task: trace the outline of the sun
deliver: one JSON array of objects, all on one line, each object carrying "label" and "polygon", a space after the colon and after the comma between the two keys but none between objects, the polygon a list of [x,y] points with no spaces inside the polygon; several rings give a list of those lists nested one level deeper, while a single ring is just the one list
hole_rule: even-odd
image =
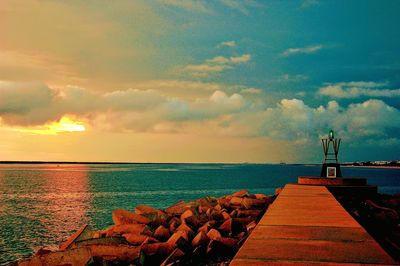
[{"label": "sun", "polygon": [[67,117],[63,117],[59,122],[55,122],[49,125],[49,129],[50,131],[61,132],[82,132],[86,130],[86,129],[82,122],[74,121],[71,119]]},{"label": "sun", "polygon": [[56,135],[60,133],[77,132],[82,132],[86,131],[86,128],[83,122],[77,121],[65,116],[58,121],[47,124],[45,124],[41,126],[30,127],[26,128],[20,128],[16,129],[17,131],[27,133],[42,135]]}]

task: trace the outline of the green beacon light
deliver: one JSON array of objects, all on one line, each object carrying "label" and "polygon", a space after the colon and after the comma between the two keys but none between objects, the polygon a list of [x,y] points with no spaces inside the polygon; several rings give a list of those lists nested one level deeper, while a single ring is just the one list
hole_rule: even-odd
[{"label": "green beacon light", "polygon": [[329,132],[329,139],[332,140],[334,139],[334,132],[335,131],[331,130]]}]

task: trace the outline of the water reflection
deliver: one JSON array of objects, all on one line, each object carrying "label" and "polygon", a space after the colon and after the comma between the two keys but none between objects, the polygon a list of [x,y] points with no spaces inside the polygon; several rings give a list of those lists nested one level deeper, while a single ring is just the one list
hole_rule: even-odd
[{"label": "water reflection", "polygon": [[0,172],[0,194],[0,218],[1,222],[0,239],[0,262],[12,261],[26,257],[42,246],[56,245],[83,224],[89,222],[86,211],[90,209],[91,199],[88,177],[88,165],[63,165],[62,167],[55,165],[0,165]]}]

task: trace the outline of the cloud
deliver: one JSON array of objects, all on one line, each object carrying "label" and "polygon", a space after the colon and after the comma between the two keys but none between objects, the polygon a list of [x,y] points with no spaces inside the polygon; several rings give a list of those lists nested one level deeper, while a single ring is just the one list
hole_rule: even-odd
[{"label": "cloud", "polygon": [[[163,132],[238,137],[265,137],[275,140],[290,141],[300,144],[319,140],[331,127],[343,138],[352,139],[352,143],[381,139],[398,139],[400,128],[400,111],[380,100],[370,99],[360,103],[353,103],[343,107],[337,101],[329,101],[325,105],[311,106],[299,99],[282,99],[274,105],[267,104],[269,95],[259,89],[239,86],[235,87],[236,92],[228,92],[229,87],[214,84],[186,82],[187,87],[202,88],[205,93],[183,97],[176,96],[163,89],[174,85],[183,89],[185,83],[161,81],[153,81],[152,83],[135,88],[104,93],[89,90],[75,86],[69,86],[61,88],[52,88],[40,83],[0,83],[0,116],[3,126],[17,127],[21,130],[26,127],[49,125],[65,117],[71,117],[94,129],[116,132]],[[378,84],[367,83],[372,87]]]},{"label": "cloud", "polygon": [[250,11],[249,9],[254,7],[259,8],[263,7],[263,5],[256,1],[252,0],[220,0],[221,3],[225,6],[232,9],[237,11],[247,16],[250,15]]},{"label": "cloud", "polygon": [[243,1],[231,0],[221,0],[221,3],[230,8],[238,11],[245,15],[249,15],[249,11],[246,6],[244,2]]},{"label": "cloud", "polygon": [[308,54],[315,53],[320,50],[326,47],[322,45],[314,45],[312,46],[303,47],[293,48],[289,48],[280,54],[282,55],[280,56],[287,57],[299,54]]},{"label": "cloud", "polygon": [[352,143],[357,143],[369,140],[382,139],[398,138],[397,133],[400,129],[400,111],[379,100],[368,100],[362,103],[355,104],[351,104],[347,107],[341,106],[335,101],[328,102],[326,106],[311,107],[305,104],[304,101],[297,99],[283,99],[274,107],[268,107],[263,110],[254,110],[237,114],[225,122],[224,133],[230,135],[250,136],[257,137],[261,136],[268,137],[279,140],[288,140],[300,143],[315,142],[322,136],[326,136],[328,130],[332,128],[337,132],[339,136],[347,140],[351,139]]},{"label": "cloud", "polygon": [[165,5],[172,6],[191,11],[197,12],[208,13],[213,13],[212,9],[203,2],[202,1],[190,0],[160,0],[161,3]]},{"label": "cloud", "polygon": [[294,74],[294,75],[286,73],[286,74],[281,75],[278,79],[278,81],[289,82],[296,82],[308,80],[310,78],[306,75],[298,74]]},{"label": "cloud", "polygon": [[0,114],[15,113],[26,113],[34,109],[44,107],[49,105],[53,97],[54,92],[50,89],[43,83],[33,82],[24,83],[20,82],[12,82],[0,81]]},{"label": "cloud", "polygon": [[251,88],[245,88],[241,90],[241,93],[246,94],[258,94],[262,93],[262,90],[260,89],[249,87]]},{"label": "cloud", "polygon": [[330,84],[319,89],[318,94],[320,95],[327,96],[333,98],[344,98],[346,99],[362,97],[400,97],[400,89],[385,89],[381,87],[388,85],[386,82],[381,83],[377,82],[366,82],[360,81],[362,82],[345,82]]},{"label": "cloud", "polygon": [[[12,0],[1,12],[0,33],[0,79],[27,81],[28,80],[44,80],[51,84],[77,84],[81,86],[92,86],[103,90],[108,89],[112,90],[117,85],[130,81],[142,78],[150,73],[154,73],[158,70],[156,66],[143,67],[143,62],[156,58],[160,61],[160,48],[154,46],[154,35],[161,39],[172,26],[168,19],[161,16],[147,1],[122,1],[93,5],[87,2],[63,2],[44,1],[40,3],[34,0],[25,0],[23,6]],[[158,71],[154,76],[160,76]]]},{"label": "cloud", "polygon": [[213,58],[205,60],[205,63],[194,65],[192,64],[185,67],[186,71],[192,72],[193,75],[198,76],[207,76],[213,73],[219,73],[223,71],[228,69],[232,69],[234,65],[239,64],[246,63],[251,60],[251,54],[244,54],[240,56],[225,57],[223,56],[217,56]]},{"label": "cloud", "polygon": [[234,47],[236,46],[236,42],[234,41],[224,41],[226,42],[222,42],[217,46],[220,47]]},{"label": "cloud", "polygon": [[[230,95],[219,89],[221,86],[209,84],[185,82],[181,84],[173,80],[170,85],[182,86],[185,84],[189,87],[205,89],[205,94],[185,97],[175,97],[166,91],[162,91],[162,86],[151,89],[149,85],[143,89],[116,90],[108,93],[101,93],[74,86],[67,86],[63,88],[53,89],[43,84],[0,82],[0,116],[3,122],[10,125],[40,125],[58,120],[67,115],[71,115],[83,117],[90,119],[99,115],[112,114],[119,114],[126,117],[135,117],[142,121],[140,127],[144,124],[149,124],[145,120],[160,122],[164,120],[196,120],[209,119],[221,115],[238,111],[245,106],[245,99],[239,94],[234,92]],[[165,89],[167,81],[163,82],[153,82],[153,84],[164,84]],[[126,123],[128,128],[133,123]]]},{"label": "cloud", "polygon": [[303,0],[301,4],[301,8],[308,8],[313,6],[317,6],[320,5],[320,4],[319,0]]},{"label": "cloud", "polygon": [[232,57],[230,57],[230,61],[233,63],[242,63],[249,62],[251,59],[251,55],[249,54],[243,54],[242,56]]}]

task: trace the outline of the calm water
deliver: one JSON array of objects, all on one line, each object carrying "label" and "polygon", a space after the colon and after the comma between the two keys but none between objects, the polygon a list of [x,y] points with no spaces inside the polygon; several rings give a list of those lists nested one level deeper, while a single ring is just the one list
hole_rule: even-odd
[{"label": "calm water", "polygon": [[[111,215],[112,210],[118,208],[132,209],[138,204],[146,204],[159,208],[164,208],[180,200],[188,201],[209,195],[220,196],[241,189],[247,189],[254,193],[274,194],[274,189],[288,183],[295,183],[298,175],[319,175],[320,166],[279,165],[227,164],[157,164],[91,165],[83,164],[79,165],[33,164],[0,164],[0,264],[28,257],[40,247],[45,246],[55,247],[68,236],[82,225],[88,223],[99,230],[112,224]],[[400,169],[343,168],[343,174],[347,176],[367,177],[370,184],[378,185],[380,192],[393,194],[400,193]]]}]

